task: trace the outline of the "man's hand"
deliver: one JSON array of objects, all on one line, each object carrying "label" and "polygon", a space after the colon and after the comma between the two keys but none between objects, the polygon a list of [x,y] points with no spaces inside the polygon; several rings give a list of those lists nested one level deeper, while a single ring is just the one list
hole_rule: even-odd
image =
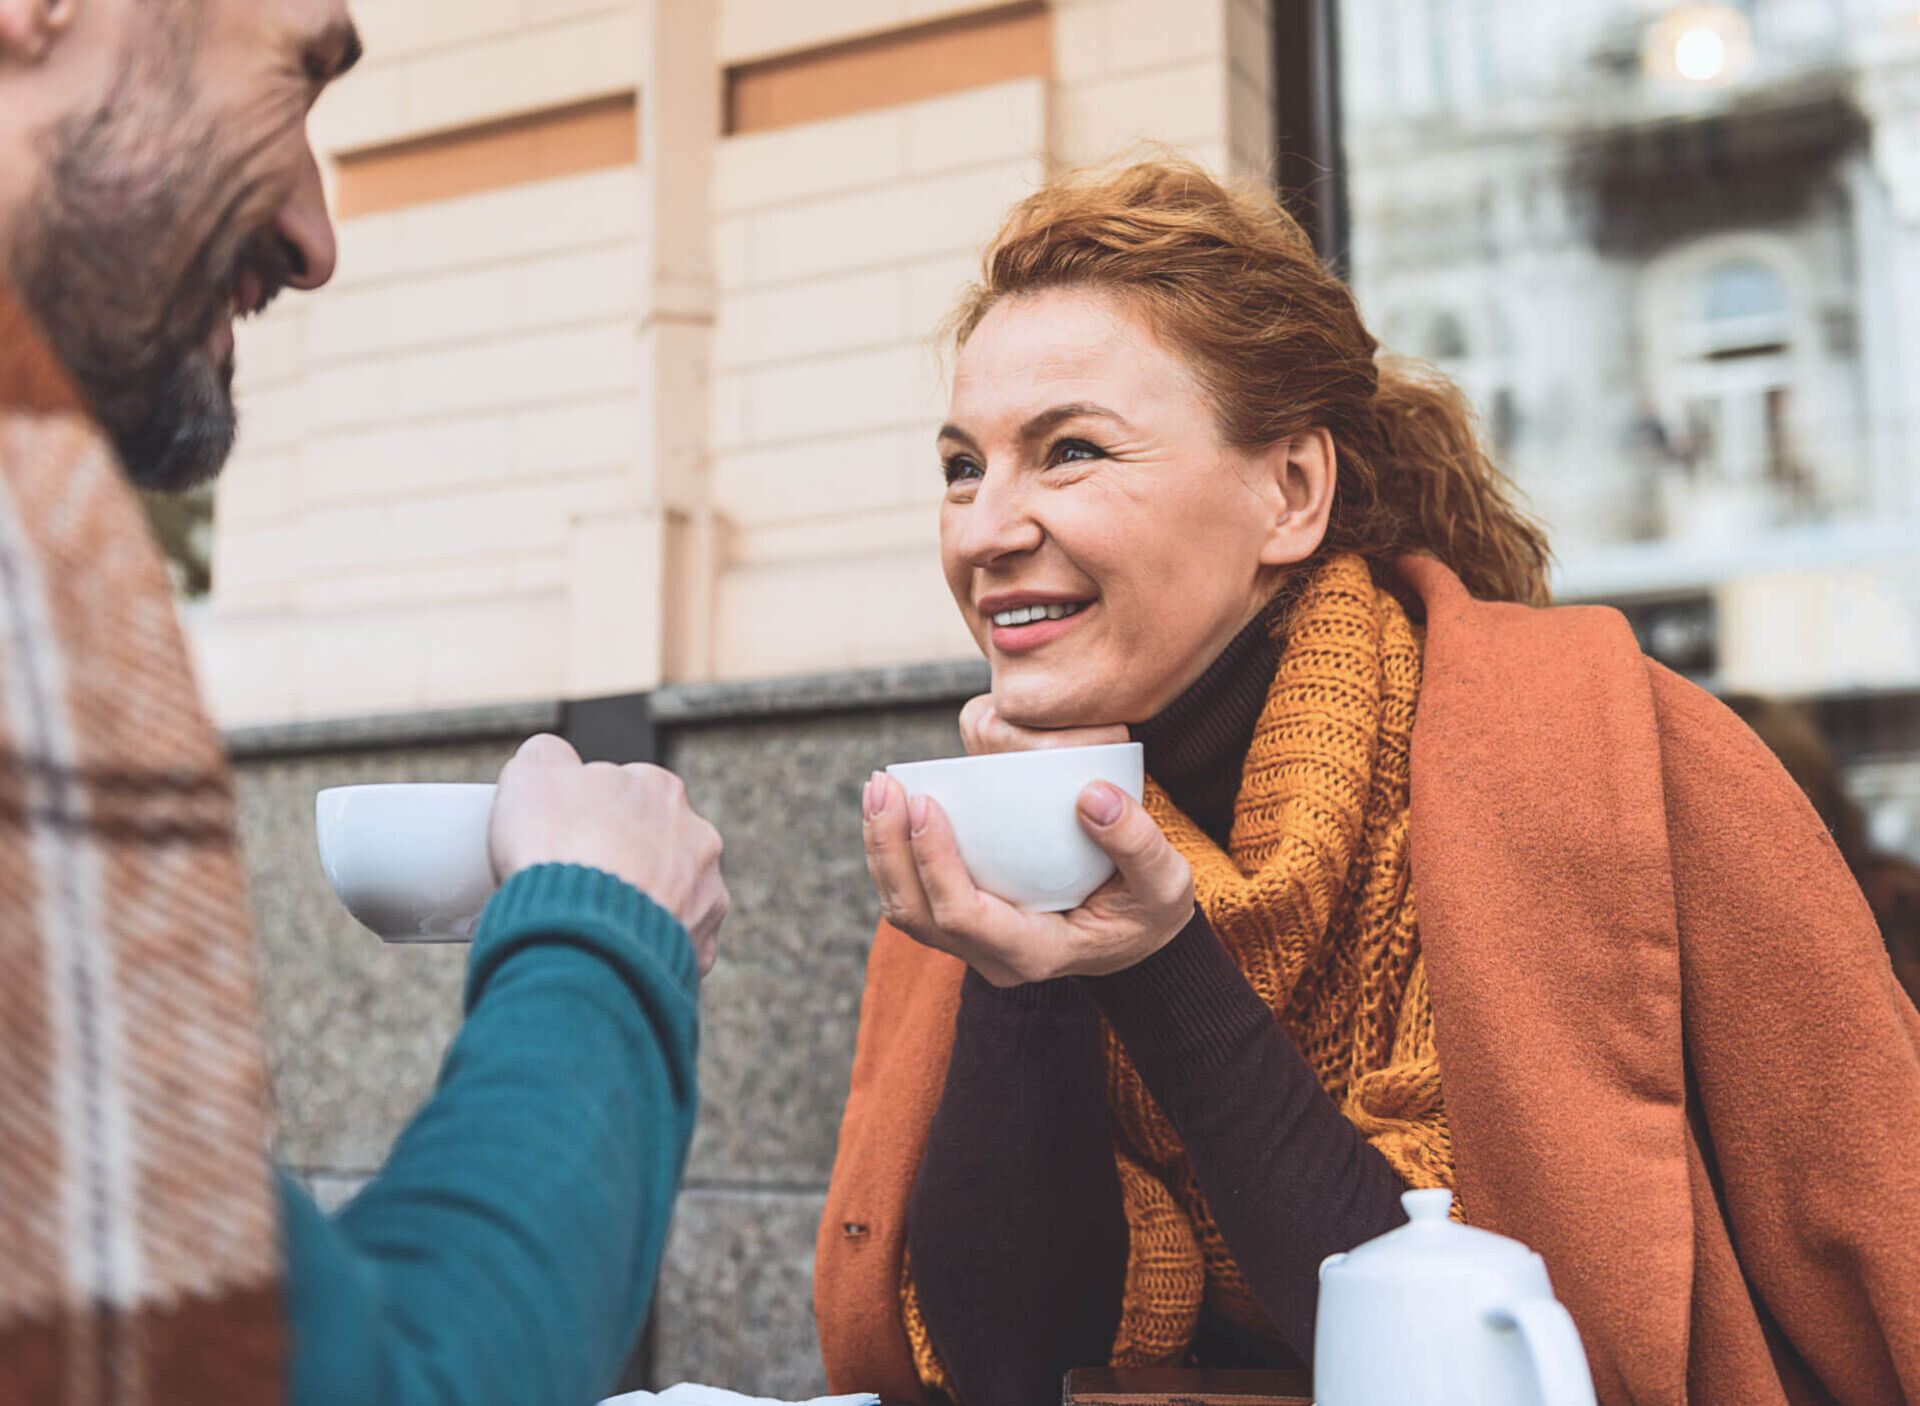
[{"label": "man's hand", "polygon": [[627,881],[675,916],[689,932],[703,977],[715,962],[719,929],[730,904],[719,866],[723,843],[717,831],[691,808],[679,777],[651,765],[583,764],[571,745],[556,736],[542,735],[530,738],[501,772],[490,828],[490,850],[495,873],[503,883],[522,870],[547,862],[593,867]]}]

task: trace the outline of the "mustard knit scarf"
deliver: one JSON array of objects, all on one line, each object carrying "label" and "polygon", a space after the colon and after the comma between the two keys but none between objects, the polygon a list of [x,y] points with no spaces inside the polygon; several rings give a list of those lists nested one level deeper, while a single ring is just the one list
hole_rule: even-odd
[{"label": "mustard knit scarf", "polygon": [[[1243,768],[1227,853],[1223,851],[1156,786],[1149,786],[1147,808],[1193,868],[1198,900],[1217,935],[1347,1116],[1412,1187],[1452,1186],[1453,1164],[1408,871],[1410,740],[1421,675],[1420,640],[1397,599],[1374,583],[1364,560],[1342,555],[1320,567],[1292,611],[1274,615],[1279,663]],[[1119,1170],[1131,1240],[1126,1287],[1113,1361],[1121,1365],[1179,1362],[1189,1350],[1202,1305],[1231,1324],[1278,1342],[1210,1215],[1180,1142],[1110,1031],[1107,1061]]]},{"label": "mustard knit scarf", "polygon": [[[1146,807],[1194,871],[1198,901],[1219,938],[1344,1112],[1412,1187],[1453,1186],[1453,1163],[1408,870],[1410,740],[1421,675],[1421,642],[1398,600],[1375,584],[1363,559],[1342,555],[1320,567],[1291,611],[1273,613],[1279,663],[1243,768],[1227,853],[1222,850],[1150,782]],[[1192,1347],[1202,1308],[1258,1337],[1282,1341],[1257,1304],[1211,1216],[1175,1131],[1158,1109],[1116,1037],[1107,1032],[1108,1089],[1130,1246],[1122,1314],[1113,1352],[1114,1365],[1178,1364]],[[902,1287],[903,1320],[922,1381],[951,1393],[951,1385],[924,1325],[909,1272]]]}]

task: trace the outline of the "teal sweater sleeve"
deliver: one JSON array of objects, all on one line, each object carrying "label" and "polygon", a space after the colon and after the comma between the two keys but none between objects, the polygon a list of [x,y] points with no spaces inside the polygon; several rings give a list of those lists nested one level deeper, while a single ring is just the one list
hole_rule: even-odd
[{"label": "teal sweater sleeve", "polygon": [[598,871],[556,864],[525,871],[505,885],[486,910],[470,956],[463,1027],[444,1061],[436,1091],[397,1141],[382,1172],[337,1217],[326,1219],[298,1187],[282,1176],[292,1406],[585,1406],[608,1392],[644,1318],[694,1120],[698,973],[682,925],[630,886]]}]

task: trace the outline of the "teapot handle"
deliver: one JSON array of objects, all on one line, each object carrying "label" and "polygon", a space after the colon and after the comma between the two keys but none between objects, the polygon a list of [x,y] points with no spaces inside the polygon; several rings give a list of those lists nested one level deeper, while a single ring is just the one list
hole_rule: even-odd
[{"label": "teapot handle", "polygon": [[1539,1388],[1541,1406],[1595,1406],[1596,1400],[1587,1361],[1575,1324],[1563,1305],[1548,1297],[1495,1308],[1487,1317],[1492,1325],[1518,1332],[1524,1344]]}]

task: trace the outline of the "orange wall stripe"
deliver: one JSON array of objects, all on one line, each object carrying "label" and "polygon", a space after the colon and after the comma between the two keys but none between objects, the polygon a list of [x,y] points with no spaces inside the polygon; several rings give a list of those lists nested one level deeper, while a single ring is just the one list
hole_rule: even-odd
[{"label": "orange wall stripe", "polygon": [[345,219],[637,162],[638,146],[636,101],[633,93],[337,156],[336,216]]},{"label": "orange wall stripe", "polygon": [[727,133],[744,134],[852,114],[1019,78],[1050,75],[1052,56],[1050,17],[1044,5],[1025,3],[733,68],[727,75]]}]

